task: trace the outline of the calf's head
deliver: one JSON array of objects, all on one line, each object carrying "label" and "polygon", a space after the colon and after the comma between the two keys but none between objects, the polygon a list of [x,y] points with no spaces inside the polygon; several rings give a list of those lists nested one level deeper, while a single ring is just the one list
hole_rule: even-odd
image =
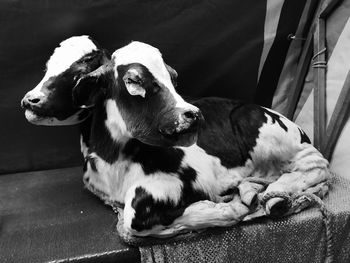
[{"label": "calf's head", "polygon": [[21,106],[25,109],[25,115],[28,121],[34,124],[41,125],[70,125],[78,123],[85,119],[89,115],[89,111],[85,106],[78,107],[74,103],[72,96],[72,91],[80,77],[96,69],[108,60],[107,56],[104,50],[100,49],[96,43],[87,36],[74,36],[60,43],[60,46],[56,48],[46,65],[46,72],[43,78],[35,88],[26,93],[21,102]]},{"label": "calf's head", "polygon": [[166,65],[159,50],[149,45],[139,42],[132,43],[114,52],[110,65],[104,65],[95,71],[82,77],[75,89],[73,94],[79,104],[89,104],[93,94],[97,94],[103,90],[106,95],[105,101],[107,116],[106,125],[113,137],[117,140],[124,136],[135,138],[147,144],[158,146],[189,146],[196,141],[200,123],[203,118],[199,108],[186,102],[175,90],[177,74],[175,70]]}]

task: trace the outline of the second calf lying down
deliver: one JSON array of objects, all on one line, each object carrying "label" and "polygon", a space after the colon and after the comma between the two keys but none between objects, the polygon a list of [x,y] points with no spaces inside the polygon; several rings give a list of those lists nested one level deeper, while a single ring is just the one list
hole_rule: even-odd
[{"label": "second calf lying down", "polygon": [[[329,175],[328,163],[312,145],[306,135],[298,126],[274,111],[252,104],[247,104],[227,99],[207,98],[189,103],[184,101],[175,90],[177,74],[172,68],[165,64],[160,53],[156,48],[140,42],[133,42],[114,52],[110,61],[105,54],[95,66],[72,77],[71,82],[56,84],[58,77],[45,86],[45,80],[37,90],[44,90],[50,85],[67,90],[66,97],[45,97],[46,101],[55,100],[57,104],[62,98],[72,111],[72,117],[83,108],[92,114],[88,145],[84,150],[86,161],[84,176],[84,183],[108,203],[118,202],[124,204],[124,225],[127,230],[136,235],[155,235],[161,231],[179,223],[189,226],[188,229],[195,229],[209,225],[191,223],[195,216],[203,215],[202,222],[216,220],[217,215],[202,213],[196,208],[196,202],[202,200],[220,202],[229,190],[238,189],[242,207],[247,207],[239,218],[250,212],[249,208],[256,200],[257,191],[253,192],[248,178],[260,179],[269,183],[264,193],[276,192],[301,193],[327,180]],[[282,214],[287,211],[282,199],[272,198],[266,204],[265,210],[269,214]],[[36,111],[42,114],[47,108],[29,104],[27,94],[22,103],[31,114],[29,120],[34,120]],[[314,191],[318,193],[328,191],[324,184],[321,190],[316,187]],[[73,60],[71,67],[79,63]],[[68,67],[61,75],[70,71]]]}]

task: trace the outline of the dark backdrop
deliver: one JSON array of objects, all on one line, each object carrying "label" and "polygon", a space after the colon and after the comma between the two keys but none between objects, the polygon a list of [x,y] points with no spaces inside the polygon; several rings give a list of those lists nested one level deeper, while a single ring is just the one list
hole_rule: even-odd
[{"label": "dark backdrop", "polygon": [[[0,6],[0,173],[61,167],[81,164],[77,127],[53,127],[33,126],[26,121],[20,106],[20,101],[23,95],[41,80],[45,64],[55,47],[63,40],[74,35],[89,34],[111,52],[133,40],[146,42],[159,48],[168,64],[175,68],[179,73],[178,90],[181,94],[194,97],[203,96],[221,96],[259,102],[264,96],[263,89],[257,94],[257,74],[264,41],[264,28],[266,1],[247,0],[243,1],[237,0],[141,0],[101,0],[97,1],[79,0],[60,1],[48,0],[1,0]],[[285,19],[283,26],[279,25],[279,37],[273,48],[278,51],[276,56],[268,59],[268,69],[263,70],[269,74],[278,74],[289,45],[286,35],[295,31],[305,1],[286,0],[284,4],[284,12],[289,12],[291,19]],[[274,79],[265,74],[264,81]],[[270,101],[271,92],[266,95]]]}]

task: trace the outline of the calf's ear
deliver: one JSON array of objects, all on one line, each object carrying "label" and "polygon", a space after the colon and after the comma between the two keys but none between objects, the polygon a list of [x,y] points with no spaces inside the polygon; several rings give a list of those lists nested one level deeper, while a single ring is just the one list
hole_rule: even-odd
[{"label": "calf's ear", "polygon": [[106,64],[101,66],[95,70],[87,74],[80,77],[72,91],[72,96],[74,104],[78,107],[83,108],[90,108],[94,106],[94,102],[97,96],[106,92],[107,78],[108,73],[111,71],[111,66],[108,64]]},{"label": "calf's ear", "polygon": [[170,66],[165,63],[164,63],[170,75],[173,86],[176,87],[177,85],[177,80],[178,74],[175,69],[174,69]]},{"label": "calf's ear", "polygon": [[144,98],[146,94],[146,91],[143,86],[143,81],[141,75],[141,73],[135,68],[131,68],[124,74],[123,79],[125,86],[130,95],[136,96],[137,95],[138,95]]}]

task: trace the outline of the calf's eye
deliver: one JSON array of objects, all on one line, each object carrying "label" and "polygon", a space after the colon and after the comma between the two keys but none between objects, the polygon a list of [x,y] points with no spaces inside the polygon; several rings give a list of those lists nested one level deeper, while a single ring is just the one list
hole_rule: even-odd
[{"label": "calf's eye", "polygon": [[159,92],[160,88],[159,84],[155,82],[154,81],[152,88],[152,93],[154,93],[154,94],[158,92]]}]

